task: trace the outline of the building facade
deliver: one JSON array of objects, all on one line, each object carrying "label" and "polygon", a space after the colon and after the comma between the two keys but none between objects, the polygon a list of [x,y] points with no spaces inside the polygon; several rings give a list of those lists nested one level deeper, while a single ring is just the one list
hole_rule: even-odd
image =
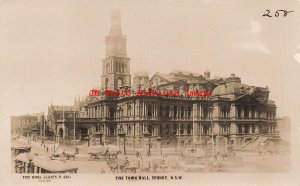
[{"label": "building facade", "polygon": [[[267,137],[278,137],[276,118],[276,105],[269,97],[269,87],[260,87],[243,84],[240,78],[233,74],[225,78],[211,78],[209,70],[201,74],[178,71],[174,71],[168,74],[156,73],[150,78],[146,72],[135,73],[131,85],[130,60],[127,56],[126,49],[126,36],[122,35],[120,12],[117,10],[112,13],[111,29],[105,40],[106,44],[106,56],[102,62],[101,91],[99,96],[87,96],[76,109],[76,117],[65,117],[55,121],[56,134],[63,138],[74,136],[84,136],[95,142],[94,144],[120,144],[121,134],[125,132],[126,146],[136,148],[142,148],[146,146],[157,147],[161,145],[165,147],[180,147],[192,145],[207,147],[213,144],[226,147],[239,148],[249,141],[254,140],[262,136]],[[176,92],[176,95],[157,95],[141,96],[136,94],[144,91]],[[108,94],[106,90],[124,92],[125,94],[118,95]],[[197,92],[211,92],[209,96],[199,96]],[[63,113],[61,107],[59,112],[51,111],[54,115]],[[80,110],[81,114],[77,114]]]},{"label": "building facade", "polygon": [[38,116],[34,115],[32,115],[26,114],[28,115],[11,116],[11,131],[12,135],[18,135],[25,136],[34,132],[36,133],[39,132],[39,127]]}]

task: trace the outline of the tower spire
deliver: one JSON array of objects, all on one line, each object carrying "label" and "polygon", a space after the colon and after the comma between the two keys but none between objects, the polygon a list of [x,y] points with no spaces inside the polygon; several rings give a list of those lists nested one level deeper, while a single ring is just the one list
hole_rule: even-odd
[{"label": "tower spire", "polygon": [[114,9],[111,14],[111,26],[110,30],[109,35],[115,36],[116,35],[122,35],[121,26],[121,14],[119,9]]},{"label": "tower spire", "polygon": [[109,34],[105,38],[106,49],[106,53],[105,58],[103,61],[103,69],[101,78],[101,82],[102,88],[111,90],[115,90],[125,86],[130,86],[131,82],[130,71],[130,60],[127,56],[126,49],[126,40],[127,40],[126,36],[123,36],[121,29],[121,14],[119,9],[114,9],[111,14],[111,26]]}]

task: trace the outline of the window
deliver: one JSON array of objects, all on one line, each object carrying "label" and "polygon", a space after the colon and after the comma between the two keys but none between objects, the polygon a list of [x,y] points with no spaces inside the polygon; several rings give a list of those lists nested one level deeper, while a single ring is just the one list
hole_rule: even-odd
[{"label": "window", "polygon": [[245,126],[245,132],[247,135],[250,131],[250,126],[247,124],[245,124],[244,128]]},{"label": "window", "polygon": [[173,134],[176,134],[177,132],[177,125],[175,124],[173,124]]},{"label": "window", "polygon": [[148,132],[152,134],[152,125],[150,125],[152,124],[148,125]]},{"label": "window", "polygon": [[209,126],[208,125],[204,125],[203,128],[203,134],[207,135],[208,133],[209,135]]},{"label": "window", "polygon": [[226,107],[222,107],[221,110],[221,114],[220,112],[221,116],[222,117],[227,117],[228,115],[228,109]]},{"label": "window", "polygon": [[152,105],[148,104],[150,105],[147,105],[147,114],[148,116],[152,116]]},{"label": "window", "polygon": [[114,109],[112,108],[111,107],[109,111],[110,117],[110,118],[114,118]]},{"label": "window", "polygon": [[184,107],[181,107],[181,117],[184,117]]},{"label": "window", "polygon": [[165,134],[169,134],[169,126],[168,123],[165,127]]},{"label": "window", "polygon": [[127,129],[128,131],[127,130],[127,135],[131,135],[131,131],[132,131],[131,125],[128,125]]},{"label": "window", "polygon": [[191,127],[190,123],[187,127],[187,134],[190,135],[192,130]]},{"label": "window", "polygon": [[238,133],[241,134],[242,134],[242,126],[238,126]]},{"label": "window", "polygon": [[132,108],[131,105],[128,105],[128,116],[131,116],[132,115],[131,110],[132,112]]},{"label": "window", "polygon": [[209,107],[205,106],[203,108],[203,116],[204,118],[208,117],[208,108]]},{"label": "window", "polygon": [[180,134],[183,134],[184,133],[184,129],[183,125],[180,125]]},{"label": "window", "polygon": [[244,109],[244,117],[247,118],[249,117],[249,108],[245,106]]},{"label": "window", "polygon": [[166,117],[169,117],[169,111],[170,107],[168,105],[166,108]]},{"label": "window", "polygon": [[110,131],[110,135],[113,136],[114,134],[114,127],[112,126],[109,127],[110,130],[108,131]]},{"label": "window", "polygon": [[120,88],[121,87],[123,83],[122,79],[118,79],[117,82],[117,86],[119,90]]},{"label": "window", "polygon": [[105,78],[105,89],[107,89],[108,85],[108,78]]},{"label": "window", "polygon": [[255,109],[256,108],[252,107],[251,112],[251,117],[254,118],[255,116]]},{"label": "window", "polygon": [[238,118],[241,118],[241,107],[239,105],[237,108],[238,114]]},{"label": "window", "polygon": [[192,117],[191,116],[191,109],[192,108],[188,107],[188,118]]},{"label": "window", "polygon": [[174,109],[174,117],[177,117],[177,106],[175,106]]}]

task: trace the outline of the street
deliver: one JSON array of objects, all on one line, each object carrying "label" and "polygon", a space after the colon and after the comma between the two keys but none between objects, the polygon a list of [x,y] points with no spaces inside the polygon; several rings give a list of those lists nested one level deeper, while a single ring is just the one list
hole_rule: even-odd
[{"label": "street", "polygon": [[[201,161],[192,163],[185,161],[185,157],[181,157],[174,152],[169,155],[164,154],[164,156],[155,154],[148,157],[146,154],[142,154],[139,158],[132,153],[125,156],[119,153],[117,160],[125,159],[140,167],[135,171],[140,172],[181,172],[186,171],[207,172],[221,172],[244,173],[282,172],[288,172],[290,165],[289,153],[265,154],[259,155],[253,152],[236,152],[237,156],[242,158],[241,159],[242,164],[235,164],[231,162],[221,161],[219,169],[207,169],[210,160]],[[112,169],[108,165],[107,161],[103,159],[92,159],[87,150],[88,148],[87,143],[84,143],[75,147],[79,149],[79,154],[76,154],[74,159],[70,158],[68,161],[65,157],[60,157],[61,161],[65,161],[69,164],[78,167],[78,173],[98,173],[96,174],[112,173]],[[44,145],[41,140],[31,141],[25,138],[17,138],[12,142],[30,145],[31,147],[31,152],[40,156],[46,156],[51,157],[54,151],[54,141],[44,141]],[[74,147],[60,146],[56,142],[55,147],[58,148],[55,153],[61,153],[65,151],[74,151]],[[164,169],[159,169],[162,159],[166,165]],[[171,152],[171,149],[163,151],[166,152]],[[115,173],[120,170],[116,170]],[[213,163],[217,161],[216,159]]]}]

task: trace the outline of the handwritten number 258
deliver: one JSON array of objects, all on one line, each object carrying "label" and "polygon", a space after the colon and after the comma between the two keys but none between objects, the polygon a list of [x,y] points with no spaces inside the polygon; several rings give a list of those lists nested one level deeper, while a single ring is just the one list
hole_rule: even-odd
[{"label": "handwritten number 258", "polygon": [[[295,12],[293,11],[281,10],[277,10],[274,15],[276,16],[274,17],[278,17],[280,14],[280,12],[283,12],[283,16],[286,17],[288,13]],[[271,17],[273,16],[269,14],[271,13],[270,10],[267,9],[263,15],[264,16]]]}]

